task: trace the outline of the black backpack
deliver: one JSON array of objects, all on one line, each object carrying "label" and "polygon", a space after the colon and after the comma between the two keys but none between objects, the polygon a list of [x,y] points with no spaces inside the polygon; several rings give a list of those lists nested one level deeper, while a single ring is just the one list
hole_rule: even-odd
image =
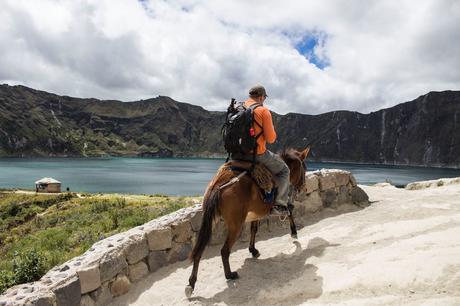
[{"label": "black backpack", "polygon": [[257,107],[262,106],[260,103],[256,103],[247,108],[246,108],[242,102],[237,102],[233,98],[230,105],[227,110],[226,120],[222,128],[222,134],[224,146],[229,155],[234,154],[249,154],[252,150],[254,154],[257,146],[257,139],[262,133],[262,132],[255,136],[254,123],[261,127],[259,123],[254,120],[254,111]]}]

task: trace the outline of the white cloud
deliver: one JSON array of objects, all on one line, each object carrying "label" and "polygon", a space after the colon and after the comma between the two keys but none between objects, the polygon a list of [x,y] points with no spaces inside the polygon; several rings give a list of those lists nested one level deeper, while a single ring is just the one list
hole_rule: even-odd
[{"label": "white cloud", "polygon": [[[297,112],[314,114],[339,109],[344,109],[368,112],[409,100],[432,90],[460,89],[460,3],[454,0],[392,1],[242,1],[209,1],[60,0],[27,1],[23,0],[6,0],[0,12],[0,82],[18,83],[61,94],[106,99],[134,100],[160,95],[168,95],[180,101],[201,105],[207,109],[224,110],[230,98],[244,99],[248,88],[255,83],[265,84],[270,96],[268,103],[276,112]],[[320,44],[306,57],[294,48],[300,38],[317,33]],[[308,60],[313,53],[319,60],[329,63],[321,70]]]}]

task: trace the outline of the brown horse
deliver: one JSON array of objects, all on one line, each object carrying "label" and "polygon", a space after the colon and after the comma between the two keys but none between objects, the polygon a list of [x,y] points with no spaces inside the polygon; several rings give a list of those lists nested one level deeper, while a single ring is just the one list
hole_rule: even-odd
[{"label": "brown horse", "polygon": [[[225,242],[221,250],[221,255],[226,279],[234,279],[238,278],[237,272],[232,272],[229,263],[229,257],[231,249],[233,245],[239,237],[242,227],[245,222],[251,222],[251,237],[249,246],[249,250],[253,257],[257,258],[261,254],[255,247],[255,238],[258,228],[258,220],[262,219],[269,213],[271,208],[268,204],[264,203],[262,194],[253,179],[248,175],[243,175],[236,183],[219,188],[230,181],[236,175],[230,170],[226,170],[226,167],[221,167],[213,179],[209,184],[203,200],[203,217],[201,226],[196,243],[191,253],[190,257],[193,262],[193,269],[189,280],[189,284],[184,291],[189,298],[193,292],[197,278],[198,267],[202,254],[212,235],[212,226],[214,219],[218,216],[222,217],[228,230],[228,234]],[[304,162],[311,148],[307,147],[304,151],[297,151],[293,149],[284,150],[279,156],[286,162],[290,170],[290,182],[293,187],[295,192],[299,190],[305,182],[305,174],[306,168]],[[292,237],[297,237],[296,227],[292,215],[292,206],[290,206],[290,212],[289,217]]]}]

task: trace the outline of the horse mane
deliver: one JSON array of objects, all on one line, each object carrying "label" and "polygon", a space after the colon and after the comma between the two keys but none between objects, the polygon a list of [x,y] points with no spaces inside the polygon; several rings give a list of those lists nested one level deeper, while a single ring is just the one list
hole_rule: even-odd
[{"label": "horse mane", "polygon": [[288,161],[292,161],[299,160],[299,158],[297,154],[298,153],[297,150],[296,150],[292,148],[285,148],[284,150],[279,153],[280,157],[286,162]]}]

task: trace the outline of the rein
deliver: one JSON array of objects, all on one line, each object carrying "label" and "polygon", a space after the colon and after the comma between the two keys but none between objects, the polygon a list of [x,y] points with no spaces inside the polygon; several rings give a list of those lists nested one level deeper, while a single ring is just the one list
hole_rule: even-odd
[{"label": "rein", "polygon": [[231,180],[224,184],[218,187],[218,190],[220,190],[224,188],[234,184],[240,180],[241,178],[242,177],[248,173],[247,169],[237,176],[232,178]]}]

